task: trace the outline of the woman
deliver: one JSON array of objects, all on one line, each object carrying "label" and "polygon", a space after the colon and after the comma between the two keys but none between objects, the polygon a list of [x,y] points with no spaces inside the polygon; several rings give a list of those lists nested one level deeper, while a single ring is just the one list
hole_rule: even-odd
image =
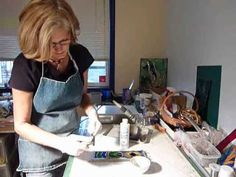
[{"label": "woman", "polygon": [[101,126],[95,110],[89,101],[89,98],[86,93],[87,89],[87,71],[94,59],[85,47],[76,43],[76,33],[79,29],[79,23],[71,8],[65,0],[32,0],[24,8],[19,17],[19,43],[22,53],[18,55],[14,62],[11,78],[9,83],[12,89],[14,108],[14,124],[16,133],[19,134],[18,147],[20,163],[17,171],[23,172],[27,177],[34,176],[61,177],[63,174],[68,155],[77,156],[85,150],[91,138],[84,139],[88,142],[81,142],[84,138],[78,135],[70,135],[76,128],[78,120],[78,116],[76,108],[79,104],[88,116],[91,123],[88,130],[91,135],[95,135]]}]

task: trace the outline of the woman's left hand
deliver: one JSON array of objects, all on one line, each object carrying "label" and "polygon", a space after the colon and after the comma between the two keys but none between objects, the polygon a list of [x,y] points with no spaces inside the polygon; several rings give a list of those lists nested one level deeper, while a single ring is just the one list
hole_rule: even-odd
[{"label": "woman's left hand", "polygon": [[95,136],[99,131],[100,130],[102,129],[102,125],[98,118],[97,112],[96,111],[94,107],[90,107],[88,111],[86,111],[89,118],[89,122],[88,129],[87,129],[89,134],[93,136]]},{"label": "woman's left hand", "polygon": [[93,120],[90,119],[88,127],[88,133],[93,136],[95,136],[99,131],[100,130],[102,129],[102,126],[99,120],[97,119],[91,119]]}]

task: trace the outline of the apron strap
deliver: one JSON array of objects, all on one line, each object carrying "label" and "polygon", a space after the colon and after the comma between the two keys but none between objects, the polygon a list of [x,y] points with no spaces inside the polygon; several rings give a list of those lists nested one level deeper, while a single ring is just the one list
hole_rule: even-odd
[{"label": "apron strap", "polygon": [[68,50],[68,54],[70,59],[73,63],[74,66],[76,69],[78,73],[79,69],[75,61],[69,51]]},{"label": "apron strap", "polygon": [[42,64],[42,70],[41,77],[45,76],[44,75],[44,64],[47,63],[43,61]]},{"label": "apron strap", "polygon": [[[79,69],[75,61],[72,57],[72,56],[68,50],[69,59],[73,62],[74,67],[75,67],[77,72],[79,72]],[[43,61],[42,64],[42,70],[41,77],[45,76],[44,75],[44,64],[47,63]]]}]

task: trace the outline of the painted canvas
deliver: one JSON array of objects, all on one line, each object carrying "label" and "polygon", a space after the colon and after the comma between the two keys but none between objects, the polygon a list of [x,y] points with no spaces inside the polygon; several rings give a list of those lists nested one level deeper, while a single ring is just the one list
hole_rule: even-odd
[{"label": "painted canvas", "polygon": [[94,154],[94,158],[93,156],[92,160],[128,160],[135,156],[140,156],[147,157],[147,155],[145,151],[141,150],[139,151],[95,151]]},{"label": "painted canvas", "polygon": [[161,89],[166,88],[167,84],[167,77],[168,59],[166,58],[141,58],[140,65],[140,79],[139,77],[140,91],[143,92],[147,92],[151,90]]}]

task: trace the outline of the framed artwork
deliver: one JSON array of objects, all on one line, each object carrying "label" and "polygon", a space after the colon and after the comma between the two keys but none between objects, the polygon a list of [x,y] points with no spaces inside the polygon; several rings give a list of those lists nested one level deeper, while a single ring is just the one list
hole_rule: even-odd
[{"label": "framed artwork", "polygon": [[166,58],[141,58],[140,63],[140,70],[139,83],[140,91],[143,92],[147,92],[151,90],[162,89],[166,88],[167,84],[167,77],[168,59]]}]

